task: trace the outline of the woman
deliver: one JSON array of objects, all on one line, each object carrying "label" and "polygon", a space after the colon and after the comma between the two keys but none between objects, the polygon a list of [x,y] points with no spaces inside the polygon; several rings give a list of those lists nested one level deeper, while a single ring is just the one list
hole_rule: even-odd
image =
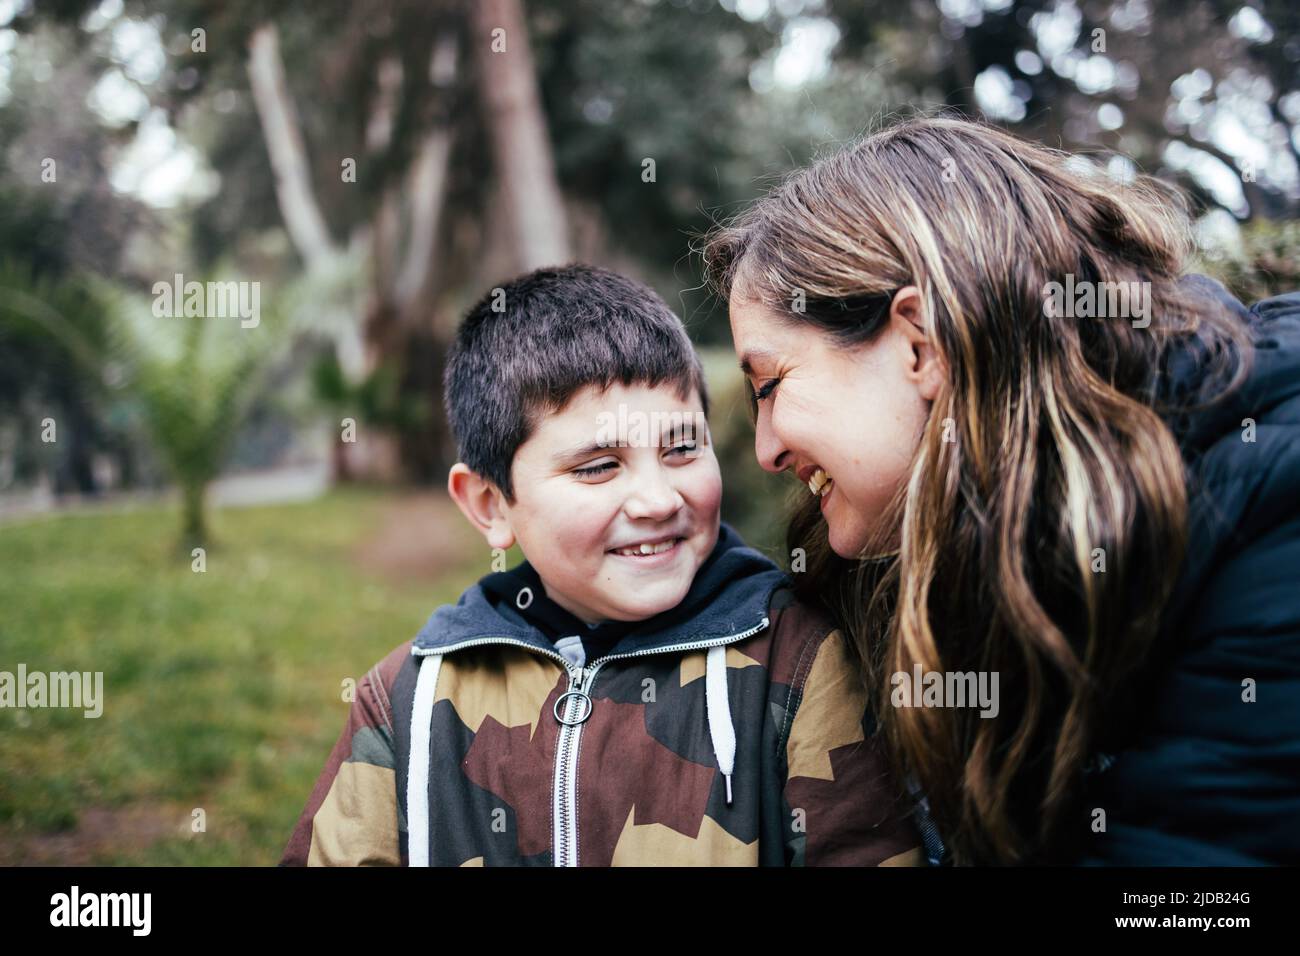
[{"label": "woman", "polygon": [[[728,303],[734,344],[753,392],[757,457],[765,470],[792,472],[811,492],[790,527],[790,547],[804,549],[803,595],[835,612],[851,636],[899,771],[914,781],[952,863],[1077,862],[1190,864],[1300,861],[1300,294],[1269,300],[1248,311],[1212,279],[1182,275],[1192,246],[1185,209],[1176,193],[1145,177],[1126,185],[1067,163],[1068,156],[985,126],[944,117],[897,124],[799,172],[708,240],[704,255],[713,284]],[[962,701],[955,690],[979,685],[994,701]]]}]

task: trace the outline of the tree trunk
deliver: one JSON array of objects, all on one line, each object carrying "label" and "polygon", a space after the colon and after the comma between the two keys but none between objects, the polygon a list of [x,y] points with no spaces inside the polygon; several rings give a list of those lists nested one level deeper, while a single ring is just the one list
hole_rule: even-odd
[{"label": "tree trunk", "polygon": [[411,218],[404,259],[396,277],[393,293],[400,312],[406,317],[430,290],[437,236],[447,190],[447,174],[453,136],[449,128],[439,127],[426,134],[416,155],[410,174],[407,200],[411,208]]},{"label": "tree trunk", "polygon": [[568,261],[570,253],[564,209],[536,79],[521,0],[480,0],[472,5],[473,46],[477,60],[480,86],[492,148],[498,186],[502,191],[511,224],[517,270],[524,271]]},{"label": "tree trunk", "polygon": [[186,481],[182,485],[182,546],[187,551],[195,547],[205,547],[207,543],[207,532],[204,503],[206,491],[206,483]]},{"label": "tree trunk", "polygon": [[309,166],[279,51],[277,30],[273,24],[263,24],[255,29],[250,39],[248,71],[252,93],[275,177],[277,200],[289,234],[309,269],[315,269],[329,258],[334,249],[329,233],[311,187]]}]

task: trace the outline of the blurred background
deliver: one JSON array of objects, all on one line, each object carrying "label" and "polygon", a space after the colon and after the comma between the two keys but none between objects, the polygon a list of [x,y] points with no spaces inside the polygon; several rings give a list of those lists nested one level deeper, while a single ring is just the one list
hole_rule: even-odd
[{"label": "blurred background", "polygon": [[[685,320],[705,359],[716,408],[711,421],[725,480],[724,517],[780,562],[787,484],[760,471],[724,316],[706,293],[692,245],[712,221],[734,214],[788,171],[902,113],[945,106],[1078,153],[1081,168],[1122,179],[1144,171],[1183,185],[1195,202],[1201,269],[1249,301],[1300,287],[1300,22],[1291,0],[1039,0],[315,0],[292,5],[238,0],[0,0],[0,670],[104,672],[104,716],[86,720],[80,710],[0,708],[0,864],[274,864],[346,715],[348,682],[417,630],[430,612],[490,569],[491,555],[442,492],[452,454],[439,399],[443,355],[461,312],[494,285],[535,266],[576,259],[620,269],[653,285]],[[258,296],[256,320],[185,311],[156,289],[215,282]]]}]

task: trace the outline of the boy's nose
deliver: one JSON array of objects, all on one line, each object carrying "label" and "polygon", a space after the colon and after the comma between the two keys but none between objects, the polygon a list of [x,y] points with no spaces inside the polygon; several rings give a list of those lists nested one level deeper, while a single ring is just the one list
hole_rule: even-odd
[{"label": "boy's nose", "polygon": [[683,506],[684,500],[678,491],[667,481],[660,476],[656,475],[652,477],[648,476],[639,482],[625,504],[625,510],[629,517],[661,520],[672,516]]}]

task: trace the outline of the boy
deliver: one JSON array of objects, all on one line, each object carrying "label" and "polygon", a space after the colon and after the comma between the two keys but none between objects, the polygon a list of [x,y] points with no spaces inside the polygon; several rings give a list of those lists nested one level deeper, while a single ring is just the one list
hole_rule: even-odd
[{"label": "boy", "polygon": [[463,321],[447,363],[444,398],[461,459],[449,473],[449,494],[498,556],[517,542],[526,560],[514,569],[488,574],[374,667],[360,683],[348,720],[285,850],[281,865],[781,865],[921,863],[920,843],[871,733],[865,698],[839,634],[822,618],[791,601],[781,571],[720,523],[721,480],[704,422],[708,401],[700,364],[681,322],[649,288],[602,269],[573,266],[533,272],[480,301]]}]

